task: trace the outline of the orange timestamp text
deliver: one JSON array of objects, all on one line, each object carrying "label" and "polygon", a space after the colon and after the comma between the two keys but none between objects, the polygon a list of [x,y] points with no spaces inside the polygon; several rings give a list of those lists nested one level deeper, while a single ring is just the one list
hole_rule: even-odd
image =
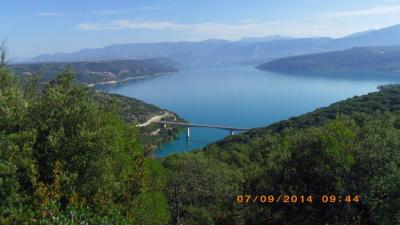
[{"label": "orange timestamp text", "polygon": [[355,204],[360,203],[361,199],[360,195],[334,195],[332,194],[322,195],[275,195],[267,194],[255,195],[246,194],[244,195],[236,195],[236,202],[239,204],[250,204],[252,203],[257,204],[261,203],[264,204],[274,204],[278,203],[289,204],[312,204],[316,202],[326,204]]}]

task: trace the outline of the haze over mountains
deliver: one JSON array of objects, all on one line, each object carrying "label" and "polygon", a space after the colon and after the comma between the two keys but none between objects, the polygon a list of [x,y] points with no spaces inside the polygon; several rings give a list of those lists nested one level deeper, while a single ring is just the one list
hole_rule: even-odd
[{"label": "haze over mountains", "polygon": [[246,62],[256,64],[263,63],[274,59],[291,56],[339,50],[355,47],[382,46],[393,45],[400,45],[400,25],[395,25],[389,27],[352,34],[344,37],[335,39],[326,37],[306,38],[296,38],[276,36],[261,38],[244,38],[239,41],[232,41],[216,39],[212,39],[198,42],[177,42],[145,43],[117,44],[95,49],[83,49],[79,51],[71,53],[61,53],[40,55],[27,61],[30,62],[62,62],[75,61],[129,59],[139,59],[159,57],[167,57],[179,64],[194,64],[227,63],[241,63]]},{"label": "haze over mountains", "polygon": [[264,42],[242,41],[235,42],[226,40],[212,39],[199,42],[153,43],[118,44],[96,49],[84,49],[77,52],[68,54],[60,53],[52,55],[43,55],[33,58],[31,62],[57,62],[75,61],[98,60],[123,59],[135,59],[161,57],[167,57],[180,64],[200,64],[219,63],[234,62],[253,61],[262,62],[269,59],[291,55],[318,51],[331,39],[327,38],[303,38],[301,39],[287,39]]}]

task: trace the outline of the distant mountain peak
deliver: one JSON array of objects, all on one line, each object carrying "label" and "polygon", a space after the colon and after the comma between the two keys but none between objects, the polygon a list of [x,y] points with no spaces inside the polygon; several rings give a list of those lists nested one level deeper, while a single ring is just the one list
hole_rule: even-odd
[{"label": "distant mountain peak", "polygon": [[211,39],[207,39],[200,42],[207,43],[221,43],[230,42],[230,41],[222,39],[212,38]]},{"label": "distant mountain peak", "polygon": [[286,39],[284,40],[291,39],[296,39],[293,37],[287,36],[273,35],[272,36],[258,37],[244,37],[239,41],[242,42],[266,42],[280,40]]},{"label": "distant mountain peak", "polygon": [[358,32],[345,36],[344,38],[355,38],[366,34],[371,33],[376,31],[376,29],[372,29],[370,30]]}]

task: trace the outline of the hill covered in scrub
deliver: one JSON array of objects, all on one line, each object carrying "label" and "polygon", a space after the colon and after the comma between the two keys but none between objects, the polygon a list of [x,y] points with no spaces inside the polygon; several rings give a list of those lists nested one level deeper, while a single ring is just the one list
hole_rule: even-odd
[{"label": "hill covered in scrub", "polygon": [[[185,120],[179,117],[176,113],[160,108],[156,106],[137,99],[116,94],[111,94],[103,92],[95,92],[94,97],[105,110],[114,110],[124,122],[136,125],[144,124],[152,118],[158,116],[162,116],[162,120],[171,121],[184,122]],[[148,124],[147,126],[138,126],[140,139],[146,150],[147,151],[151,151],[162,144],[173,140],[181,130],[179,127],[171,126],[167,128],[163,128],[158,124]]]},{"label": "hill covered in scrub", "polygon": [[[13,65],[12,68],[19,77],[25,81],[31,79],[43,84],[51,80],[53,80],[69,66],[76,72],[76,80],[80,83],[90,84],[111,83],[132,79],[140,79],[165,73],[174,72],[178,71],[173,65],[171,61],[165,58],[157,58],[159,59],[135,60],[116,60],[92,62],[56,63],[34,64],[25,64]],[[183,121],[179,116],[174,113],[169,111],[133,98],[115,94],[110,94],[103,92],[93,92],[95,98],[102,107],[106,109],[116,110],[116,112],[125,122],[137,125],[145,122],[155,116],[168,115],[163,117],[163,119],[173,121]],[[156,124],[149,124],[149,125],[138,128],[141,141],[147,152],[151,151],[162,144],[170,141],[177,136],[180,129],[173,127],[166,129],[160,129],[160,126]]]},{"label": "hill covered in scrub", "polygon": [[278,59],[272,61],[258,66],[259,69],[272,71],[293,73],[312,72],[377,72],[400,73],[400,46],[387,46],[385,47],[360,47],[339,51],[314,54],[296,56]]},{"label": "hill covered in scrub", "polygon": [[[247,132],[225,138],[198,151],[169,156],[162,162],[168,172],[168,183],[166,192],[172,209],[172,216],[176,223],[189,224],[237,224],[256,225],[260,224],[273,225],[281,224],[294,225],[302,224],[309,225],[323,224],[340,225],[344,224],[365,225],[385,225],[400,224],[399,216],[400,208],[400,182],[398,178],[400,173],[400,85],[390,85],[377,92],[351,98],[294,118],[276,123],[266,127],[252,129]],[[276,202],[279,196],[297,196],[298,201],[293,203]],[[255,200],[256,195],[274,195],[275,202]],[[238,203],[236,198],[241,195],[252,195],[248,203]],[[335,195],[335,202],[325,203],[321,199],[325,195]],[[306,197],[312,195],[312,203],[300,200],[302,195]],[[346,196],[351,196],[352,202],[345,202]],[[344,199],[339,202],[339,195]],[[357,202],[353,201],[357,195]]]},{"label": "hill covered in scrub", "polygon": [[137,126],[124,122],[112,107],[104,107],[93,97],[93,93],[87,85],[76,84],[74,72],[69,69],[63,72],[54,80],[46,82],[39,87],[35,79],[22,83],[13,75],[10,69],[0,67],[0,224],[139,224],[150,225],[157,224],[168,225],[170,220],[169,206],[166,197],[162,192],[165,186],[165,172],[161,165],[150,157],[141,146]]},{"label": "hill covered in scrub", "polygon": [[41,75],[43,80],[48,81],[54,79],[69,65],[73,68],[76,74],[76,78],[78,82],[88,84],[114,83],[134,79],[140,79],[165,73],[179,72],[175,67],[173,62],[165,58],[153,58],[151,59],[142,59],[138,60],[134,59],[120,60],[92,61],[74,62],[35,63],[11,65],[16,74],[23,76],[27,76],[37,74]]},{"label": "hill covered in scrub", "polygon": [[[138,125],[145,124],[151,116],[159,114],[178,117],[171,113],[124,97],[95,92],[85,85],[75,83],[72,70],[66,70],[54,80],[40,85],[32,79],[23,84],[7,69],[0,67],[0,224],[117,224],[166,225],[171,224],[194,225],[214,224],[223,225],[239,224],[254,225],[262,224],[313,225],[325,224],[336,225],[348,224],[357,225],[388,225],[399,224],[400,200],[400,105],[400,85],[383,86],[380,91],[348,99],[303,115],[225,138],[198,151],[171,155],[164,159],[153,160],[141,145]],[[243,195],[251,195],[249,202],[236,202]],[[277,201],[285,196],[290,196],[290,202]],[[255,196],[275,196],[262,201]],[[323,196],[328,196],[329,202],[323,201]],[[130,112],[137,107],[138,114]],[[339,195],[345,200],[339,202]]]}]

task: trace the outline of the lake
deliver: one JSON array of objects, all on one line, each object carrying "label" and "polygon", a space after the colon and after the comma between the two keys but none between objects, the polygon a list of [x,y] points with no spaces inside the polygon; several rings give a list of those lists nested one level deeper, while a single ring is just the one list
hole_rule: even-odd
[{"label": "lake", "polygon": [[[144,101],[175,112],[185,119],[195,123],[232,126],[243,128],[251,128],[265,126],[278,121],[302,114],[347,98],[376,91],[378,85],[394,83],[399,83],[400,79],[391,77],[370,78],[379,76],[375,74],[367,74],[362,75],[344,74],[339,76],[308,75],[288,75],[258,70],[250,66],[238,65],[228,65],[185,67],[179,68],[181,72],[137,81],[133,81],[120,85],[108,87],[107,91],[140,99]],[[205,128],[191,128],[191,139],[186,141],[186,134],[182,133],[177,140],[163,146],[154,153],[161,157],[174,153],[200,148],[210,143],[221,139],[230,134],[228,131]]]}]

